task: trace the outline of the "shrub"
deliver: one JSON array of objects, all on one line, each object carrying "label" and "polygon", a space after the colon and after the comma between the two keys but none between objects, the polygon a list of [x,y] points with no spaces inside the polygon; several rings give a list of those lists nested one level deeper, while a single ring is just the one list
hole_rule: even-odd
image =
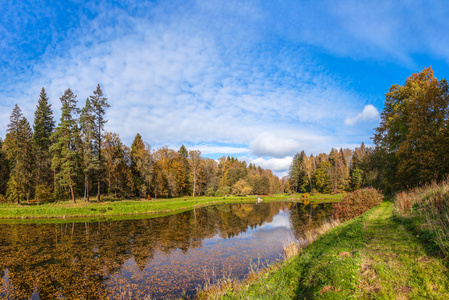
[{"label": "shrub", "polygon": [[52,189],[49,185],[41,184],[37,186],[36,185],[35,193],[35,197],[38,202],[43,203],[48,202],[53,200],[53,196]]},{"label": "shrub", "polygon": [[212,188],[208,188],[205,193],[207,196],[212,197],[215,195],[215,191],[214,188],[210,187]]},{"label": "shrub", "polygon": [[309,198],[310,196],[310,194],[309,193],[305,193],[300,196],[303,198]]},{"label": "shrub", "polygon": [[219,188],[215,193],[215,196],[218,197],[227,195],[231,194],[231,188],[226,186],[226,187]]},{"label": "shrub", "polygon": [[235,195],[241,196],[245,196],[252,193],[252,189],[250,185],[244,179],[240,179],[238,182],[233,185],[232,189],[232,193]]},{"label": "shrub", "polygon": [[383,199],[383,195],[376,189],[372,188],[365,188],[346,194],[342,201],[334,205],[334,217],[338,218],[341,220],[347,220],[361,215],[368,210],[382,203]]},{"label": "shrub", "polygon": [[9,203],[10,202],[5,196],[0,194],[0,203]]}]

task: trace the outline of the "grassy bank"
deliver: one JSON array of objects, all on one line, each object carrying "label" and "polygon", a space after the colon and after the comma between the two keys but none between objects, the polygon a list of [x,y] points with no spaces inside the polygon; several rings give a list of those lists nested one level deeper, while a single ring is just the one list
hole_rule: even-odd
[{"label": "grassy bank", "polygon": [[429,252],[442,255],[448,257],[449,255],[449,181],[438,184],[434,183],[405,192],[401,192],[396,196],[394,210],[398,220],[404,224],[425,242]]},{"label": "grassy bank", "polygon": [[[229,196],[231,197],[185,197],[168,199],[150,200],[128,200],[106,199],[102,202],[84,202],[80,198],[75,205],[68,201],[63,201],[38,205],[34,204],[31,205],[27,204],[20,205],[12,204],[0,204],[0,219],[24,219],[47,218],[65,218],[98,217],[121,216],[141,214],[160,214],[181,211],[215,204],[226,203],[245,203],[256,202],[257,196],[239,197]],[[342,194],[333,195],[315,194],[307,198],[311,202],[333,202],[341,200]],[[264,201],[304,201],[299,195],[276,195],[270,196],[262,197]]]},{"label": "grassy bank", "polygon": [[393,216],[393,206],[391,202],[385,202],[379,206],[372,209],[360,217],[351,220],[323,235],[303,250],[301,254],[257,275],[252,275],[253,279],[238,285],[233,283],[221,288],[224,295],[219,293],[198,295],[204,298],[241,299],[346,299],[350,298],[373,299],[414,299],[418,298],[449,299],[449,285],[447,268],[442,258],[430,256],[422,242]]}]

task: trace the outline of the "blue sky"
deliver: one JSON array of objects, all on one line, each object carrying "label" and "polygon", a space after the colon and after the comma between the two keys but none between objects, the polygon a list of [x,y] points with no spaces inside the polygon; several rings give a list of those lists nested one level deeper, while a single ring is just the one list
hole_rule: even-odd
[{"label": "blue sky", "polygon": [[154,149],[164,145],[175,148],[184,143],[189,149],[200,149],[205,157],[217,158],[223,155],[231,155],[273,170],[280,175],[286,174],[293,154],[304,149],[307,154],[328,153],[332,147],[355,147],[363,141],[368,144],[379,119],[388,87],[395,83],[403,84],[408,76],[431,65],[438,78],[447,78],[449,55],[449,6],[443,1],[345,1],[132,1],[4,1],[0,6],[0,135],[4,138],[13,106],[16,102],[32,124],[40,89],[45,86],[58,121],[60,112],[60,96],[69,87],[77,94],[80,108],[99,82],[112,107],[106,112],[109,119],[105,129],[119,134],[123,142],[129,146],[138,131]]}]

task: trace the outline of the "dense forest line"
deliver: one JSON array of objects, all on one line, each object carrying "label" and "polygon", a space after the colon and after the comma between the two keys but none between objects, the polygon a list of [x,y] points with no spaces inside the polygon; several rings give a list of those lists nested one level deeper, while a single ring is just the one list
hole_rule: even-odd
[{"label": "dense forest line", "polygon": [[393,84],[386,95],[385,105],[381,115],[381,123],[375,130],[373,147],[367,147],[363,144],[354,150],[346,149],[332,149],[329,155],[325,154],[307,156],[304,151],[296,154],[290,167],[288,185],[291,190],[299,192],[317,191],[322,192],[330,192],[355,190],[361,187],[372,186],[389,193],[403,190],[435,181],[440,182],[447,178],[449,170],[449,88],[446,79],[439,80],[434,76],[433,69],[429,67],[406,78],[405,85]]},{"label": "dense forest line", "polygon": [[202,157],[199,150],[188,151],[183,145],[178,151],[165,147],[154,150],[137,134],[130,148],[123,144],[118,134],[105,131],[105,112],[109,106],[100,86],[87,98],[83,109],[77,109],[77,96],[68,88],[60,98],[62,105],[60,123],[55,127],[52,110],[43,87],[35,113],[33,130],[17,104],[13,109],[5,140],[0,140],[0,200],[18,202],[34,198],[40,201],[81,197],[88,201],[93,193],[99,201],[101,193],[120,198],[149,198],[204,195],[219,196],[233,193],[239,195],[302,192],[318,192],[327,193],[356,190],[361,187],[372,186],[389,193],[426,183],[445,179],[449,173],[449,155],[447,151],[449,144],[449,89],[446,79],[437,80],[431,67],[408,77],[404,85],[395,84],[390,87],[381,116],[381,123],[375,130],[373,147],[367,147],[363,144],[355,149],[332,149],[329,154],[308,155],[302,150],[294,156],[287,178],[280,179],[271,172],[231,157],[222,157],[218,161]]},{"label": "dense forest line", "polygon": [[82,197],[88,202],[92,193],[101,201],[101,193],[117,198],[149,198],[204,195],[219,196],[230,194],[242,195],[255,194],[262,195],[282,192],[284,188],[282,181],[269,170],[229,157],[222,157],[218,161],[202,157],[200,151],[196,150],[189,151],[182,145],[178,151],[164,147],[154,150],[137,133],[130,148],[122,143],[118,134],[105,131],[105,113],[109,105],[99,84],[92,96],[88,96],[82,109],[77,108],[77,96],[68,88],[60,98],[62,106],[60,122],[56,127],[52,109],[44,88],[42,88],[35,113],[33,130],[16,103],[11,115],[5,140],[0,140],[0,201],[19,202],[32,199],[41,202],[71,198],[74,203],[77,197]]},{"label": "dense forest line", "polygon": [[333,193],[356,190],[371,183],[368,172],[361,172],[366,169],[365,165],[367,159],[371,153],[372,149],[365,146],[363,142],[359,148],[358,146],[355,150],[339,148],[341,150],[332,149],[329,154],[322,153],[314,156],[314,155],[307,156],[304,151],[297,153],[294,157],[289,170],[289,175],[286,189],[291,191],[300,193],[309,192]]}]

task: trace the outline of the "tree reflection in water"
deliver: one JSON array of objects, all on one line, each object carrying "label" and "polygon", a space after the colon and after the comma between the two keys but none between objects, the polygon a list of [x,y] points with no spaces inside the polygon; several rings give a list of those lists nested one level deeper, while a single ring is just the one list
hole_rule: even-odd
[{"label": "tree reflection in water", "polygon": [[185,293],[192,295],[205,278],[213,273],[219,279],[225,272],[241,279],[248,274],[250,261],[259,260],[264,263],[269,263],[279,258],[284,243],[293,236],[299,238],[304,231],[320,225],[331,213],[331,205],[306,205],[280,202],[253,204],[226,204],[201,208],[171,216],[139,220],[52,224],[0,225],[0,298],[13,299],[42,299],[100,299],[125,297],[135,299],[146,297],[175,297]]}]

